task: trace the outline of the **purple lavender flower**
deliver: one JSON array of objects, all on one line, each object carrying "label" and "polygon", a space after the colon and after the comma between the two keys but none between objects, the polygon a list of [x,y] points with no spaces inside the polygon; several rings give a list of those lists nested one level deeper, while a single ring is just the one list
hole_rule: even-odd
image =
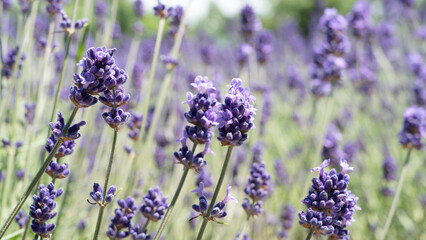
[{"label": "purple lavender flower", "polygon": [[[234,200],[232,201],[238,202],[234,197],[229,194],[229,190],[231,189],[231,186],[227,185],[225,198],[214,205],[210,213],[208,220],[213,221],[217,221],[214,219],[218,218],[222,218],[226,216],[227,214],[224,210],[224,208],[229,200]],[[204,184],[201,182],[198,189],[193,190],[192,192],[194,192],[198,195],[199,199],[199,203],[198,205],[194,204],[192,205],[192,209],[200,214],[196,217],[200,216],[205,217],[207,214],[207,210],[209,206],[209,205],[205,196],[204,191]]]},{"label": "purple lavender flower", "polygon": [[415,82],[413,90],[414,94],[415,102],[418,106],[426,107],[426,84],[424,80],[420,79],[419,79]]},{"label": "purple lavender flower", "polygon": [[48,13],[52,16],[57,15],[55,14],[59,13],[62,8],[62,0],[47,0],[48,5],[47,5],[46,9]]},{"label": "purple lavender flower", "polygon": [[398,166],[396,162],[392,156],[388,155],[384,158],[382,165],[383,171],[383,175],[386,181],[393,181],[397,179],[397,172]]},{"label": "purple lavender flower", "polygon": [[[201,182],[202,184],[203,182],[204,188],[209,188],[214,186],[214,183],[210,173],[204,168],[200,168],[199,170],[199,174],[197,174],[197,177],[194,185],[199,186]],[[210,198],[213,196],[213,192],[209,191],[204,191],[204,196],[205,194],[206,198]]]},{"label": "purple lavender flower", "polygon": [[315,234],[320,235],[329,235],[333,239],[340,239],[343,237],[348,236],[349,232],[346,228],[348,226],[354,221],[353,216],[355,210],[361,210],[356,204],[359,199],[347,189],[349,182],[349,176],[347,172],[352,171],[354,167],[350,167],[344,159],[340,162],[342,169],[338,174],[334,168],[328,173],[323,170],[331,163],[329,159],[323,162],[320,166],[311,170],[311,172],[316,171],[319,173],[319,177],[312,180],[312,186],[307,196],[302,202],[308,208],[306,214],[303,212],[299,212],[300,225],[309,229],[313,229]]},{"label": "purple lavender flower", "polygon": [[257,18],[255,13],[252,7],[248,5],[247,5],[242,8],[240,15],[241,17],[241,29],[240,29],[244,39],[247,43],[251,43],[254,36],[256,32],[260,30],[262,27],[262,25],[259,19]]},{"label": "purple lavender flower", "polygon": [[337,165],[340,160],[342,153],[338,145],[342,138],[342,136],[340,132],[337,127],[333,124],[330,124],[327,130],[327,132],[323,142],[322,155],[321,153],[322,159],[330,159],[333,165]]},{"label": "purple lavender flower", "polygon": [[241,67],[245,66],[248,62],[250,53],[251,53],[253,49],[252,46],[246,43],[243,43],[238,49],[236,56],[237,56],[237,60],[240,66]]},{"label": "purple lavender flower", "polygon": [[142,123],[143,117],[142,113],[141,115],[136,114],[136,112],[131,111],[130,114],[131,114],[131,118],[128,124],[127,125],[130,129],[128,136],[133,140],[135,141],[138,140]]},{"label": "purple lavender flower", "polygon": [[240,236],[241,234],[242,233],[237,233],[236,238],[235,236],[234,240],[240,240],[240,237],[241,238],[241,239],[242,240],[250,240],[249,236],[247,235],[249,234],[244,234],[242,237],[242,238]]},{"label": "purple lavender flower", "polygon": [[109,126],[115,130],[116,131],[118,131],[120,126],[126,123],[131,117],[131,116],[129,112],[126,112],[120,108],[114,109],[116,108],[112,108],[109,112],[104,112],[102,115],[102,116]]},{"label": "purple lavender flower", "polygon": [[56,161],[52,161],[47,168],[46,171],[47,174],[53,178],[51,179],[61,179],[65,178],[70,174],[70,170],[68,168],[68,164],[66,163],[59,165]]},{"label": "purple lavender flower", "polygon": [[33,123],[35,112],[36,103],[33,103],[29,104],[25,104],[25,108],[26,110],[25,114],[25,118],[28,124],[30,125],[34,124]]},{"label": "purple lavender flower", "polygon": [[89,19],[83,19],[75,21],[77,22],[72,23],[71,19],[69,19],[69,18],[65,11],[61,9],[59,12],[60,13],[62,17],[62,21],[60,23],[60,27],[70,34],[74,33],[74,31],[82,28],[87,24],[88,20]]},{"label": "purple lavender flower", "polygon": [[157,185],[155,188],[152,188],[148,189],[148,193],[143,198],[145,203],[140,207],[140,210],[143,215],[148,219],[154,222],[156,222],[164,217],[165,211],[168,209],[169,205],[167,202],[167,197],[163,197],[163,195],[161,191]]},{"label": "purple lavender flower", "polygon": [[83,232],[86,228],[86,221],[87,220],[83,219],[77,223],[76,227],[78,231]]},{"label": "purple lavender flower", "polygon": [[2,0],[3,7],[3,11],[8,11],[12,5],[12,0]]},{"label": "purple lavender flower", "polygon": [[177,7],[170,9],[169,10],[170,26],[169,34],[173,37],[177,34],[183,15],[183,9],[181,6],[177,6]]},{"label": "purple lavender flower", "polygon": [[127,200],[118,199],[117,202],[120,207],[115,209],[115,215],[110,218],[111,222],[108,227],[107,236],[111,239],[123,239],[129,236],[131,231],[132,226],[131,221],[134,216],[136,212],[138,207],[135,203],[135,200],[131,197],[127,197]]},{"label": "purple lavender flower", "polygon": [[258,34],[255,44],[255,48],[256,52],[257,60],[260,64],[265,64],[267,61],[268,55],[272,52],[273,48],[272,43],[272,34],[267,31],[263,31]]},{"label": "purple lavender flower", "polygon": [[25,211],[21,209],[18,213],[15,218],[15,220],[18,225],[20,229],[24,228],[29,218],[29,216],[25,214]]},{"label": "purple lavender flower", "polygon": [[291,228],[292,227],[295,213],[295,210],[291,205],[287,204],[284,208],[280,217],[281,223],[281,229],[279,233],[278,234],[279,239],[284,240],[288,239],[288,233]]},{"label": "purple lavender flower", "polygon": [[42,184],[38,187],[39,195],[33,195],[34,202],[30,207],[29,216],[33,219],[31,224],[31,228],[34,233],[44,238],[50,238],[51,232],[55,229],[56,225],[53,223],[46,224],[46,220],[47,221],[54,218],[58,214],[54,210],[56,206],[55,199],[61,196],[63,192],[62,188],[55,190],[53,183],[49,183],[47,187]]},{"label": "purple lavender flower", "polygon": [[134,11],[136,16],[140,18],[143,17],[144,11],[143,4],[142,0],[135,0],[134,3]]},{"label": "purple lavender flower", "polygon": [[108,5],[106,1],[102,0],[98,0],[97,2],[96,0],[94,7],[95,13],[98,19],[104,19],[107,13]]},{"label": "purple lavender flower", "polygon": [[93,186],[93,191],[91,192],[90,193],[91,198],[96,202],[94,203],[93,203],[88,200],[87,200],[90,204],[94,205],[97,204],[102,207],[104,207],[108,205],[114,198],[117,191],[116,186],[114,185],[110,186],[106,194],[105,199],[103,198],[103,194],[101,186],[97,183],[94,183]]},{"label": "purple lavender flower", "polygon": [[426,137],[426,111],[421,107],[410,107],[405,110],[404,115],[404,120],[403,127],[402,131],[398,134],[400,143],[404,148],[408,148],[421,149],[423,145],[422,138]]},{"label": "purple lavender flower", "polygon": [[158,0],[158,4],[153,8],[154,10],[154,14],[159,17],[167,19],[169,15],[169,13],[172,9],[173,8],[166,9],[166,6],[163,4]]},{"label": "purple lavender flower", "polygon": [[30,9],[30,5],[31,1],[29,0],[19,0],[19,4],[21,8],[21,11],[24,15],[29,13]]},{"label": "purple lavender flower", "polygon": [[150,240],[151,238],[151,236],[147,234],[147,230],[143,231],[142,232],[142,227],[138,224],[136,224],[136,225],[130,228],[130,236],[132,240]]},{"label": "purple lavender flower", "polygon": [[368,37],[371,33],[372,29],[372,22],[369,3],[361,0],[357,1],[353,7],[352,11],[349,13],[347,18],[350,26],[351,26],[353,35],[358,38],[364,38]]},{"label": "purple lavender flower", "polygon": [[[19,49],[19,46],[16,46],[16,47],[10,50],[9,51],[4,59],[3,58],[2,75],[6,78],[11,78],[13,73],[13,71],[17,61],[17,57]],[[24,53],[22,53],[21,56],[21,58],[18,64],[18,69],[16,78],[17,76],[18,78],[20,74],[19,71],[22,67],[22,64],[26,57]]]},{"label": "purple lavender flower", "polygon": [[280,185],[283,185],[288,183],[289,181],[289,175],[281,159],[277,159],[274,161],[275,177],[276,179]]},{"label": "purple lavender flower", "polygon": [[247,204],[250,202],[246,197],[242,205],[246,213],[254,217],[261,213],[262,211],[261,207],[262,201],[269,193],[269,183],[271,176],[265,169],[265,163],[262,161],[258,162],[253,162],[250,171],[250,176],[246,185],[244,192],[252,199],[252,204]]},{"label": "purple lavender flower", "polygon": [[25,171],[24,169],[19,169],[21,170],[17,170],[15,173],[15,177],[16,176],[18,180],[22,180],[25,176]]},{"label": "purple lavender flower", "polygon": [[231,82],[230,88],[227,95],[225,97],[225,101],[219,107],[218,119],[219,125],[219,135],[218,140],[221,142],[222,146],[240,146],[248,137],[248,131],[254,127],[254,116],[256,110],[253,105],[255,98],[251,96],[248,88],[243,88],[241,79],[234,78]]}]

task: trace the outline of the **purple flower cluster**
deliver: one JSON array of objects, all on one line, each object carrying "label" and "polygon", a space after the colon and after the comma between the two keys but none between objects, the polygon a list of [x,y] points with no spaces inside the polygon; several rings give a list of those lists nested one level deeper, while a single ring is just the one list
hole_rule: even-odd
[{"label": "purple flower cluster", "polygon": [[31,228],[34,233],[44,238],[50,238],[51,232],[55,229],[56,225],[53,223],[46,224],[47,221],[54,218],[58,214],[54,210],[56,206],[55,199],[61,196],[63,192],[62,188],[55,190],[53,183],[49,183],[47,187],[42,184],[38,187],[39,195],[33,195],[33,203],[30,207],[29,216],[33,219],[31,224]]},{"label": "purple flower cluster", "polygon": [[29,219],[29,216],[25,214],[25,211],[21,209],[15,217],[15,220],[18,225],[21,229],[25,227],[26,224]]},{"label": "purple flower cluster", "polygon": [[[9,50],[9,51],[6,56],[3,60],[2,71],[1,73],[3,77],[7,78],[11,78],[14,70],[15,65],[17,61],[17,57],[19,50],[19,46]],[[18,64],[18,69],[16,78],[17,77],[19,77],[19,70],[21,69],[23,61],[24,61],[26,57],[25,54],[21,54],[21,58]]]},{"label": "purple flower cluster", "polygon": [[170,8],[169,11],[170,27],[169,34],[174,38],[178,31],[183,15],[184,14],[183,9],[181,6],[176,6],[178,7]]},{"label": "purple flower cluster", "polygon": [[84,58],[78,65],[83,67],[81,74],[74,74],[74,80],[75,86],[71,87],[69,97],[76,107],[85,108],[95,104],[98,100],[95,96],[99,95],[99,101],[105,105],[112,108],[111,110],[102,114],[102,116],[109,126],[118,132],[119,127],[128,121],[131,117],[131,114],[118,107],[125,105],[130,100],[130,95],[124,93],[124,84],[127,80],[127,76],[124,72],[124,70],[119,68],[115,63],[113,54],[117,49],[107,49],[104,47],[98,49],[92,48],[88,49],[87,54],[87,58]]},{"label": "purple flower cluster", "polygon": [[111,239],[124,239],[130,235],[130,230],[132,226],[131,221],[135,214],[138,208],[136,204],[134,199],[128,196],[126,200],[118,199],[117,202],[120,208],[116,208],[114,212],[114,216],[110,218],[110,223],[108,227],[107,236]]},{"label": "purple flower cluster", "polygon": [[167,197],[163,197],[163,195],[161,191],[158,186],[157,187],[149,189],[147,194],[143,198],[145,203],[140,207],[140,210],[143,215],[144,216],[148,219],[154,222],[156,222],[164,217],[165,211],[168,209],[169,205],[167,202]]},{"label": "purple flower cluster", "polygon": [[342,171],[338,174],[334,168],[328,173],[323,170],[329,165],[330,160],[325,160],[320,166],[311,170],[319,172],[319,177],[312,180],[312,186],[307,196],[302,202],[307,208],[306,212],[299,212],[299,224],[305,228],[313,230],[316,235],[327,235],[334,239],[340,239],[348,235],[349,231],[345,229],[354,221],[353,216],[354,210],[361,210],[357,205],[358,198],[347,189],[349,182],[349,176],[347,172],[352,171],[354,167],[350,167],[344,159],[341,162]]},{"label": "purple flower cluster", "polygon": [[96,202],[94,203],[93,203],[88,200],[89,204],[95,205],[97,204],[102,207],[104,207],[111,203],[115,196],[117,191],[117,189],[115,185],[110,186],[110,188],[108,189],[104,200],[103,193],[101,186],[97,183],[94,183],[93,186],[93,191],[91,192],[90,193],[91,198]]},{"label": "purple flower cluster", "polygon": [[234,78],[231,82],[230,88],[227,95],[226,93],[224,104],[222,102],[219,107],[218,119],[219,125],[219,133],[218,140],[221,142],[222,146],[241,146],[248,137],[248,131],[254,127],[254,117],[256,109],[253,107],[255,97],[250,95],[249,88],[242,88],[242,79]]},{"label": "purple flower cluster", "polygon": [[[227,214],[225,210],[224,209],[229,200],[234,200],[232,201],[238,202],[234,197],[229,194],[229,192],[231,188],[232,187],[228,185],[226,188],[226,195],[224,199],[215,204],[210,212],[210,214],[208,220],[211,221],[216,221],[216,218],[222,218],[226,216]],[[204,193],[204,186],[203,182],[201,182],[198,188],[192,191],[196,193],[199,198],[199,204],[193,204],[192,207],[193,210],[199,213],[197,217],[199,216],[206,217],[207,215],[207,211],[209,207],[206,197]],[[190,221],[195,218],[197,218],[195,217],[191,219],[190,220]]]},{"label": "purple flower cluster", "polygon": [[368,3],[364,1],[360,0],[361,1],[356,2],[352,10],[348,15],[347,18],[350,26],[352,30],[352,34],[357,38],[359,38],[364,39],[369,37],[372,32],[373,27],[372,24],[372,20],[371,16],[370,7]]},{"label": "purple flower cluster", "polygon": [[[45,147],[46,151],[50,154],[59,138],[62,142],[62,143],[55,154],[55,158],[58,159],[69,155],[73,153],[75,145],[75,140],[81,136],[78,132],[80,128],[86,124],[86,122],[82,121],[72,126],[68,129],[67,133],[63,133],[65,126],[65,121],[60,112],[58,112],[57,123],[50,122],[50,128],[52,132],[48,138]],[[58,179],[64,178],[69,175],[70,172],[68,168],[68,164],[59,165],[56,161],[52,161],[46,170],[47,174],[53,178],[51,179],[60,178]]]},{"label": "purple flower cluster", "polygon": [[246,43],[252,43],[254,35],[262,28],[261,21],[257,18],[255,13],[252,7],[248,5],[247,5],[242,8],[240,15],[241,17],[241,28],[240,30]]},{"label": "purple flower cluster", "polygon": [[402,131],[398,133],[400,143],[404,148],[408,148],[421,149],[423,145],[422,138],[426,138],[426,112],[424,108],[420,107],[410,107],[405,110],[404,114],[404,118],[403,127]]},{"label": "purple flower cluster", "polygon": [[142,0],[135,0],[134,3],[134,11],[136,16],[140,18],[143,17],[144,11],[143,4]]},{"label": "purple flower cluster", "polygon": [[260,64],[265,64],[267,61],[268,55],[272,52],[273,48],[272,41],[272,36],[271,32],[263,31],[258,34],[255,44],[255,48],[256,52],[257,60]]},{"label": "purple flower cluster", "polygon": [[344,32],[347,26],[347,21],[342,15],[338,14],[337,10],[328,8],[329,9],[325,9],[324,13],[320,20],[319,26],[326,35],[326,40],[320,48],[314,52],[314,68],[312,74],[313,81],[312,89],[312,93],[318,98],[329,95],[331,93],[333,86],[339,83],[341,79],[341,73],[346,67],[346,62],[344,58],[344,54],[348,46],[348,42]]},{"label": "purple flower cluster", "polygon": [[259,156],[255,157],[257,155],[254,153],[254,160],[251,167],[250,171],[250,175],[244,191],[248,196],[251,200],[251,201],[247,198],[245,198],[242,204],[243,209],[245,210],[248,215],[255,217],[261,213],[262,213],[262,200],[269,195],[270,181],[271,175],[267,171],[265,167],[265,163],[261,160]]},{"label": "purple flower cluster", "polygon": [[46,7],[47,12],[52,16],[53,16],[60,12],[62,8],[62,0],[47,0],[47,4],[48,4]]},{"label": "purple flower cluster", "polygon": [[[181,140],[182,146],[174,155],[177,161],[182,164],[187,168],[195,170],[196,172],[207,163],[203,159],[205,154],[209,151],[209,147],[213,136],[212,128],[218,125],[216,120],[217,116],[215,110],[216,102],[216,90],[213,86],[213,84],[207,77],[197,76],[191,85],[198,90],[196,95],[194,95],[190,92],[187,93],[187,101],[183,102],[189,105],[189,111],[184,114],[185,119],[194,126],[187,125],[184,130],[184,136]],[[189,150],[186,144],[186,139],[190,139],[195,144],[205,144],[204,150],[194,156],[193,152]]]},{"label": "purple flower cluster", "polygon": [[280,216],[281,224],[281,229],[279,233],[278,234],[278,238],[281,240],[285,240],[289,239],[288,234],[288,233],[291,228],[292,227],[295,213],[295,209],[290,205],[288,204],[286,205],[285,206],[283,212],[282,210],[282,215]]},{"label": "purple flower cluster", "polygon": [[73,23],[72,22],[67,15],[65,11],[61,9],[59,12],[61,14],[62,18],[62,20],[60,24],[60,27],[65,30],[68,34],[72,34],[77,30],[82,28],[88,23],[88,19],[85,18],[85,19],[78,20]]}]

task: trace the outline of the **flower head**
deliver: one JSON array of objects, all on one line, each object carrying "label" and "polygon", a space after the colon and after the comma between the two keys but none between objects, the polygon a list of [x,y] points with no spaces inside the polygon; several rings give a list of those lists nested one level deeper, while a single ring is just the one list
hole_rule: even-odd
[{"label": "flower head", "polygon": [[421,107],[410,107],[405,110],[404,115],[404,120],[403,127],[402,131],[398,134],[400,143],[404,148],[408,148],[421,149],[423,145],[422,138],[426,138],[426,111]]},{"label": "flower head", "polygon": [[148,219],[154,222],[156,222],[164,217],[165,211],[166,210],[168,209],[169,205],[167,202],[167,197],[163,197],[163,195],[161,191],[157,185],[155,188],[151,188],[149,189],[147,194],[143,198],[145,203],[141,206],[140,210],[143,215]]}]

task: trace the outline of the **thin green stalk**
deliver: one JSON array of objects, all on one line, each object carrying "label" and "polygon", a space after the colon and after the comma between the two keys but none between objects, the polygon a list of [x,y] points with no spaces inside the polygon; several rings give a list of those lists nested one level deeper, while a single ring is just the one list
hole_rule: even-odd
[{"label": "thin green stalk", "polygon": [[312,236],[314,231],[313,232],[313,228],[311,228],[306,238],[304,239],[306,240],[310,240]]},{"label": "thin green stalk", "polygon": [[141,231],[142,232],[144,232],[147,228],[147,227],[150,222],[150,221],[148,218],[144,225]]},{"label": "thin green stalk", "polygon": [[[159,239],[161,235],[164,230],[166,224],[174,208],[176,202],[179,196],[187,176],[190,169],[185,167],[184,171],[182,175],[179,183],[177,188],[175,192],[172,200],[166,212],[159,228],[154,238],[154,240],[155,240]],[[197,146],[196,142],[193,146],[192,150],[193,154]]]},{"label": "thin green stalk", "polygon": [[103,37],[104,41],[105,39],[104,44],[107,48],[108,47],[111,45],[112,38],[114,26],[116,19],[118,7],[118,0],[112,0],[110,17],[109,20],[108,24],[105,31],[104,38]]},{"label": "thin green stalk", "polygon": [[227,152],[224,163],[222,167],[221,173],[216,186],[215,191],[209,205],[206,215],[203,220],[203,222],[198,234],[197,239],[197,240],[201,240],[208,222],[209,222],[210,213],[214,205],[221,187],[222,183],[223,182],[227,167],[229,162],[233,147],[229,145]]},{"label": "thin green stalk", "polygon": [[24,229],[20,229],[15,232],[8,235],[1,239],[3,240],[16,239],[16,235],[17,236],[23,233],[24,231]]},{"label": "thin green stalk", "polygon": [[165,19],[163,18],[162,18],[159,23],[155,45],[153,58],[151,66],[149,78],[148,83],[148,87],[142,90],[145,92],[145,96],[143,108],[143,118],[140,132],[139,136],[140,138],[143,134],[144,136],[145,127],[147,119],[150,103],[152,89],[158,58],[163,35],[165,23]]},{"label": "thin green stalk", "polygon": [[[112,145],[109,162],[108,166],[105,180],[104,184],[103,193],[103,198],[102,205],[106,204],[105,203],[105,199],[108,187],[109,178],[110,178],[111,169],[114,158],[114,154],[116,145],[117,135],[118,131],[114,130],[113,144]],[[100,206],[99,212],[98,215],[96,227],[93,239],[95,240],[98,239],[99,232],[102,220],[104,210],[105,206]]]},{"label": "thin green stalk", "polygon": [[408,166],[412,149],[413,148],[410,148],[407,153],[406,157],[401,173],[398,183],[395,195],[394,196],[391,207],[388,214],[384,228],[380,238],[380,240],[384,240],[388,231],[394,215],[401,192],[404,181],[408,170]]},{"label": "thin green stalk", "polygon": [[[0,231],[0,239],[6,232],[8,228],[19,211],[22,207],[28,197],[36,186],[42,176],[52,160],[57,151],[62,143],[62,139],[58,139],[54,147],[41,167],[34,178],[25,192],[15,207],[3,226],[2,227]],[[65,134],[68,130],[79,108],[75,107],[63,131]]]}]

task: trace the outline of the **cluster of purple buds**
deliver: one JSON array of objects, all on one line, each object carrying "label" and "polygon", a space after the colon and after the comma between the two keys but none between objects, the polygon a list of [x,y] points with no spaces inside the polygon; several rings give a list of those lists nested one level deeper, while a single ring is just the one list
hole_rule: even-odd
[{"label": "cluster of purple buds", "polygon": [[136,112],[131,111],[130,114],[131,114],[131,118],[128,124],[127,125],[130,129],[129,133],[128,134],[129,138],[130,138],[135,141],[137,141],[139,137],[142,123],[143,117],[142,113],[141,115],[136,114]]},{"label": "cluster of purple buds", "polygon": [[136,224],[136,225],[130,228],[130,236],[132,240],[151,240],[151,236],[147,234],[147,230],[142,231],[142,227],[138,224]]},{"label": "cluster of purple buds", "polygon": [[352,34],[357,38],[363,39],[368,38],[371,34],[373,29],[370,8],[369,4],[366,2],[361,0],[361,1],[356,2],[352,10],[348,15],[347,18],[350,26],[352,30]]},{"label": "cluster of purple buds", "polygon": [[48,4],[46,8],[47,12],[52,16],[53,16],[60,12],[62,8],[62,0],[47,0],[47,4]]},{"label": "cluster of purple buds", "polygon": [[271,32],[263,31],[258,34],[255,44],[255,47],[257,60],[260,64],[264,64],[266,63],[268,59],[268,55],[272,52],[273,48],[272,43],[272,36]]},{"label": "cluster of purple buds", "polygon": [[158,4],[157,5],[153,7],[154,13],[157,16],[161,18],[167,19],[170,15],[170,14],[173,10],[172,6],[167,9],[165,5],[163,4],[158,0]]},{"label": "cluster of purple buds", "polygon": [[262,160],[261,162],[253,162],[250,171],[250,175],[244,191],[248,196],[251,200],[251,201],[247,198],[244,199],[242,206],[248,215],[255,217],[261,213],[262,213],[262,200],[269,195],[269,187],[271,175],[266,171],[265,164]]},{"label": "cluster of purple buds", "polygon": [[97,205],[96,204],[102,207],[104,207],[111,203],[115,196],[117,192],[117,189],[115,185],[110,186],[105,196],[105,199],[104,199],[102,190],[101,186],[97,183],[94,183],[93,186],[93,191],[89,193],[91,197],[95,202],[93,203],[88,200],[87,200],[89,204],[93,205]]},{"label": "cluster of purple buds", "polygon": [[[397,174],[398,166],[396,162],[393,157],[388,154],[384,159],[382,165],[383,172],[383,176],[386,182],[388,182],[393,181],[397,179]],[[386,186],[385,186],[381,189],[381,193],[385,196],[393,196],[394,194],[394,190]]]},{"label": "cluster of purple buds", "polygon": [[281,225],[281,229],[279,233],[278,234],[278,238],[281,240],[285,240],[289,239],[288,234],[288,233],[291,228],[293,224],[294,214],[295,216],[295,210],[291,205],[287,204],[285,206],[281,216],[280,215]]},{"label": "cluster of purple buds", "polygon": [[328,173],[323,170],[330,164],[330,160],[325,160],[320,166],[311,170],[311,172],[316,171],[319,173],[319,177],[312,179],[312,186],[307,196],[302,202],[307,208],[306,212],[299,212],[299,224],[302,226],[311,230],[317,235],[328,235],[332,239],[341,239],[349,235],[349,231],[345,229],[354,221],[353,216],[355,210],[361,210],[357,205],[358,198],[347,189],[349,182],[349,176],[347,172],[352,171],[354,167],[350,167],[344,159],[341,162],[342,171],[338,174],[334,168]]},{"label": "cluster of purple buds", "polygon": [[255,97],[250,95],[249,89],[242,87],[242,79],[234,78],[231,82],[230,88],[225,97],[225,101],[219,105],[218,121],[219,123],[219,133],[218,140],[221,142],[222,146],[228,146],[233,147],[242,145],[244,141],[248,139],[248,131],[254,127],[254,117],[256,109],[253,107]]},{"label": "cluster of purple buds", "polygon": [[317,98],[329,95],[332,91],[332,87],[340,82],[341,78],[341,73],[346,67],[346,62],[344,58],[344,54],[348,46],[348,42],[344,32],[347,26],[347,21],[342,15],[338,14],[338,10],[329,8],[325,9],[324,13],[320,20],[320,27],[326,35],[326,40],[323,44],[320,49],[316,50],[314,54],[314,68],[312,74],[313,81],[312,92]]},{"label": "cluster of purple buds", "polygon": [[[60,146],[54,156],[58,159],[64,157],[73,153],[75,145],[75,140],[81,136],[78,132],[80,128],[86,124],[84,121],[75,124],[68,129],[67,133],[63,133],[65,126],[65,121],[60,112],[58,112],[57,122],[53,123],[52,121],[50,124],[50,128],[52,132],[48,138],[45,147],[46,151],[50,154],[59,138],[62,142]],[[58,179],[64,178],[69,175],[70,172],[66,163],[61,165],[54,161],[52,161],[46,170],[47,174],[53,178],[51,179],[60,178]]]},{"label": "cluster of purple buds", "polygon": [[118,198],[117,202],[120,207],[115,209],[114,216],[110,218],[110,223],[108,227],[107,236],[111,239],[121,239],[125,238],[129,236],[131,231],[132,225],[131,221],[137,211],[137,204],[136,206],[135,201],[132,197],[128,197],[124,200]]},{"label": "cluster of purple buds", "polygon": [[[14,70],[15,65],[17,61],[17,57],[19,50],[19,46],[9,50],[9,51],[6,56],[3,60],[2,72],[1,73],[3,77],[7,78],[11,78]],[[18,69],[16,78],[17,77],[19,77],[19,70],[21,69],[23,61],[25,60],[26,56],[25,54],[21,54],[21,58],[18,64]]]},{"label": "cluster of purple buds", "polygon": [[[184,130],[184,136],[181,140],[182,146],[174,155],[178,163],[182,164],[187,168],[192,169],[197,172],[205,165],[204,156],[209,150],[210,143],[213,136],[212,128],[218,125],[216,118],[215,108],[217,101],[215,92],[216,90],[213,86],[213,84],[207,77],[197,76],[191,85],[198,90],[196,95],[194,95],[190,92],[187,93],[187,101],[183,102],[188,104],[190,110],[184,114],[185,119],[192,125],[187,125]],[[193,152],[189,150],[186,144],[186,139],[190,139],[195,144],[205,144],[204,150],[194,156]]]},{"label": "cluster of purple buds", "polygon": [[248,43],[252,43],[254,37],[257,31],[259,31],[262,27],[261,21],[258,19],[252,7],[248,5],[247,5],[242,8],[242,9],[240,13],[241,19],[241,29],[240,29],[245,42]]},{"label": "cluster of purple buds", "polygon": [[87,54],[87,58],[84,58],[78,65],[83,67],[81,74],[74,74],[74,80],[75,86],[71,86],[69,97],[76,107],[85,108],[97,103],[98,99],[95,97],[100,94],[99,101],[105,105],[112,108],[111,110],[102,114],[102,116],[109,126],[118,132],[119,127],[128,121],[131,117],[130,113],[126,112],[119,107],[127,104],[130,98],[130,94],[125,94],[123,85],[127,80],[127,75],[115,63],[113,54],[117,49],[107,49],[103,47],[98,49],[92,48],[88,49]]},{"label": "cluster of purple buds", "polygon": [[145,195],[143,199],[145,203],[140,207],[140,210],[143,215],[144,216],[148,219],[154,222],[156,222],[162,219],[163,219],[166,210],[168,209],[169,205],[167,202],[167,197],[163,197],[163,195],[161,191],[157,185],[155,188],[152,188],[148,189],[148,193]]},{"label": "cluster of purple buds", "polygon": [[134,3],[134,9],[135,15],[139,18],[143,17],[144,11],[143,4],[142,0],[135,0]]},{"label": "cluster of purple buds", "polygon": [[54,210],[56,206],[55,199],[59,197],[64,193],[62,188],[55,190],[53,183],[49,183],[47,187],[42,184],[38,187],[39,195],[33,195],[33,203],[30,207],[29,216],[33,219],[31,224],[31,228],[34,233],[39,236],[50,239],[51,233],[55,228],[57,226],[53,223],[46,224],[47,221],[54,218],[58,214]]},{"label": "cluster of purple buds", "polygon": [[15,217],[15,220],[18,225],[20,229],[24,228],[26,224],[29,219],[29,216],[25,214],[25,211],[21,209]]},{"label": "cluster of purple buds", "polygon": [[[224,209],[226,205],[229,200],[234,200],[232,201],[239,202],[234,197],[229,194],[231,187],[230,185],[227,185],[226,190],[226,195],[224,199],[215,204],[210,212],[210,214],[208,218],[209,221],[215,221],[216,223],[216,218],[222,218],[226,216],[227,214],[225,210]],[[209,207],[206,197],[204,193],[204,186],[203,182],[201,182],[198,188],[192,191],[196,193],[199,198],[199,204],[193,204],[192,207],[193,210],[199,213],[199,215],[191,219],[190,220],[190,221],[195,218],[202,216],[203,218],[207,216],[207,211]]]},{"label": "cluster of purple buds", "polygon": [[62,20],[60,24],[60,27],[65,30],[68,34],[72,34],[77,30],[82,28],[88,23],[88,19],[84,19],[78,20],[74,23],[73,24],[70,18],[69,20],[69,18],[64,10],[60,10],[59,13],[61,14],[62,18]]},{"label": "cluster of purple buds", "polygon": [[421,149],[423,145],[422,138],[426,138],[426,110],[421,107],[410,107],[405,110],[404,114],[404,118],[403,127],[402,131],[398,134],[400,143],[404,148],[408,148]]},{"label": "cluster of purple buds", "polygon": [[35,112],[36,103],[33,103],[29,104],[25,104],[25,110],[26,108],[25,114],[25,118],[28,124],[31,125],[32,125],[34,120]]},{"label": "cluster of purple buds", "polygon": [[178,6],[174,8],[170,8],[169,12],[170,26],[169,34],[174,38],[178,31],[183,15],[184,14],[183,9],[181,6]]}]

